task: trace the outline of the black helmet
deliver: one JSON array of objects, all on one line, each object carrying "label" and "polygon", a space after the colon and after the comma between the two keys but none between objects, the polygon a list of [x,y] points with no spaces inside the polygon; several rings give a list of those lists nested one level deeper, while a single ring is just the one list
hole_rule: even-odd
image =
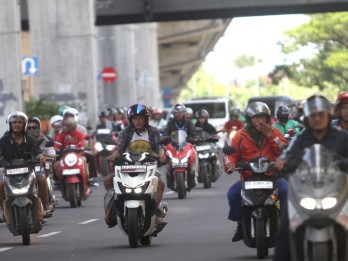
[{"label": "black helmet", "polygon": [[144,116],[148,118],[150,117],[150,111],[148,107],[142,104],[135,104],[131,106],[130,106],[127,112],[127,117],[130,121],[134,116]]},{"label": "black helmet", "polygon": [[186,108],[185,105],[181,104],[177,104],[174,106],[173,113],[183,112],[186,112]]},{"label": "black helmet", "polygon": [[104,110],[99,113],[99,118],[106,117],[108,116],[108,112]]},{"label": "black helmet", "polygon": [[304,111],[304,116],[307,117],[316,112],[328,112],[331,116],[331,111],[332,107],[330,102],[327,99],[327,98],[322,95],[318,94],[316,94],[311,96],[305,101],[303,109]]},{"label": "black helmet", "polygon": [[284,119],[284,118],[288,119],[290,113],[290,109],[286,106],[285,105],[281,105],[277,107],[276,114],[278,121],[281,117],[282,118]]},{"label": "black helmet", "polygon": [[201,109],[197,111],[195,115],[197,119],[198,118],[203,117],[203,118],[207,118],[207,119],[209,118],[209,114],[207,110],[203,109]]},{"label": "black helmet", "polygon": [[235,108],[236,109],[232,109],[230,112],[230,117],[234,116],[239,117],[241,113],[241,111],[239,109]]},{"label": "black helmet", "polygon": [[31,122],[35,122],[37,126],[37,127],[40,131],[41,127],[41,122],[39,118],[34,116],[32,116],[28,118],[28,123]]},{"label": "black helmet", "polygon": [[107,108],[106,110],[108,114],[109,115],[113,115],[117,113],[117,110],[115,108],[111,107]]},{"label": "black helmet", "polygon": [[266,103],[260,102],[253,102],[249,104],[245,112],[245,116],[246,120],[250,122],[253,117],[255,116],[262,115],[266,115],[267,117],[267,122],[271,121],[270,120],[270,116],[271,116],[270,110]]}]

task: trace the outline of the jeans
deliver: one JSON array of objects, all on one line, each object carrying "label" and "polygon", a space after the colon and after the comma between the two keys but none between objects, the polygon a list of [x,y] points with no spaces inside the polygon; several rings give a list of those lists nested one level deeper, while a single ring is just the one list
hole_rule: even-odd
[{"label": "jeans", "polygon": [[[231,186],[227,194],[227,196],[230,208],[228,218],[229,219],[233,221],[241,221],[241,191],[243,183],[243,180],[239,180]],[[277,182],[278,190],[278,196],[280,203],[280,211],[283,212],[283,210],[286,206],[287,195],[288,183],[285,179],[277,179],[276,182]]]}]

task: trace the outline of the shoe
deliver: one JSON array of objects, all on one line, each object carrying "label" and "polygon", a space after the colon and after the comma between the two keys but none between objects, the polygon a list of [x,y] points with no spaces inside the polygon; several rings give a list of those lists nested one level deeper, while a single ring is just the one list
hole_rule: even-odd
[{"label": "shoe", "polygon": [[232,238],[232,242],[236,242],[241,240],[243,239],[243,235],[242,224],[240,223],[238,223],[236,231],[233,237]]},{"label": "shoe", "polygon": [[6,221],[5,217],[3,214],[0,218],[0,223],[5,223]]},{"label": "shoe", "polygon": [[84,194],[83,200],[87,200],[87,199],[90,195],[91,194],[91,190],[88,188],[86,188]]},{"label": "shoe", "polygon": [[43,210],[43,217],[44,219],[52,217],[52,212],[50,211],[45,210],[44,212]]},{"label": "shoe", "polygon": [[166,222],[161,218],[157,216],[155,216],[155,220],[156,226],[159,225],[159,226],[163,226],[167,224],[167,222]]}]

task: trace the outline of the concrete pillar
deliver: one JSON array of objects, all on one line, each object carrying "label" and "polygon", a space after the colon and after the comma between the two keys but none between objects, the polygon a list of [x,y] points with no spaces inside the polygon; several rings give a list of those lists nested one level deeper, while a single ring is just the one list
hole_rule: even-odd
[{"label": "concrete pillar", "polygon": [[146,24],[138,24],[136,28],[135,36],[136,54],[135,61],[136,59],[136,80],[138,88],[138,102],[143,103],[149,106],[154,107],[162,107],[161,94],[159,76],[158,42],[157,41],[157,28],[158,28],[156,23],[148,23]]},{"label": "concrete pillar", "polygon": [[97,89],[96,30],[94,23],[95,19],[94,0],[29,0],[29,11],[30,31],[33,55],[38,56],[40,67],[40,76],[35,78],[35,94],[37,99],[43,99],[74,107],[80,111],[79,122],[83,125],[89,125],[94,128],[97,121],[97,112],[98,108]]},{"label": "concrete pillar", "polygon": [[0,76],[0,137],[7,129],[7,125],[5,124],[7,115],[14,110],[23,110],[21,79],[21,60],[22,56],[21,51],[21,38],[19,1],[0,0]]}]

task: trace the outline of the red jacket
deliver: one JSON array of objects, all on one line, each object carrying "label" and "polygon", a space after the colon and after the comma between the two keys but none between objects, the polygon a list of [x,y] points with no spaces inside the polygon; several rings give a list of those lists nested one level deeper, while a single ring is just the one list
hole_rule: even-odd
[{"label": "red jacket", "polygon": [[[249,130],[247,129],[238,130],[236,134],[232,140],[232,145],[236,150],[236,152],[225,157],[225,169],[226,167],[226,163],[230,162],[235,164],[242,161],[244,162],[249,161],[254,158],[265,157],[272,161],[274,161],[281,153],[283,148],[288,142],[283,136],[279,130],[275,128],[272,128],[273,135],[268,138],[264,136],[261,141],[261,145],[259,149],[256,143],[249,134]],[[250,172],[243,172],[240,179],[244,179],[248,175],[250,175]]]},{"label": "red jacket", "polygon": [[235,126],[236,128],[237,126],[237,130],[243,129],[244,127],[244,125],[242,121],[241,120],[237,120],[233,122],[231,121],[229,121],[225,123],[224,128],[228,133],[233,129],[231,128]]},{"label": "red jacket", "polygon": [[60,133],[57,137],[55,144],[55,149],[57,150],[61,150],[65,149],[68,145],[74,145],[78,148],[82,148],[85,147],[86,143],[85,136],[86,138],[86,134],[76,129],[76,130],[71,133]]}]

